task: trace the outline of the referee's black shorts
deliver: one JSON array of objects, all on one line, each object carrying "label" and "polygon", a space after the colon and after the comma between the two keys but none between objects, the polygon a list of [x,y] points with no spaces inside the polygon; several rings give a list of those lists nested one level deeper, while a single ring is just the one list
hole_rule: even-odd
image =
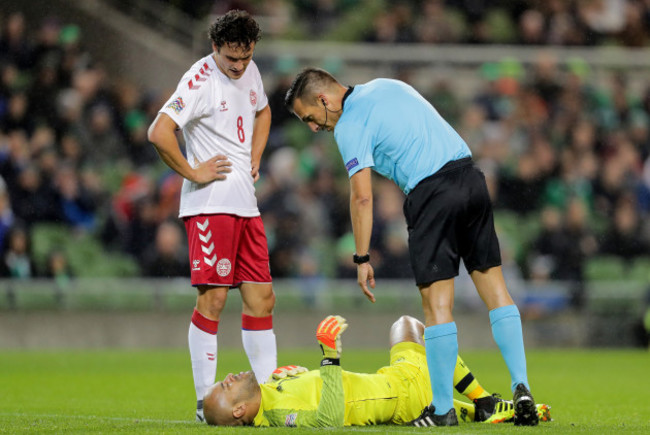
[{"label": "referee's black shorts", "polygon": [[462,258],[468,271],[482,270],[501,265],[500,250],[495,230],[491,203],[484,175],[473,163],[470,157],[450,162],[433,175],[421,181],[407,196],[403,208],[408,227],[410,257],[417,285],[427,285],[433,282],[452,278],[458,275],[460,259]]}]

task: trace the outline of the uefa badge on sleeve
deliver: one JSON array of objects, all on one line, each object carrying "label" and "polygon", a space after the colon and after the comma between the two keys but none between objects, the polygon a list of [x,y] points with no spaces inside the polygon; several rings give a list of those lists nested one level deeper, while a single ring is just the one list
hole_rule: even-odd
[{"label": "uefa badge on sleeve", "polygon": [[257,95],[255,91],[253,90],[251,90],[250,93],[250,101],[252,106],[256,106],[257,102]]},{"label": "uefa badge on sleeve", "polygon": [[295,427],[296,425],[296,423],[297,413],[290,413],[292,414],[288,414],[285,419],[285,426],[288,427]]}]

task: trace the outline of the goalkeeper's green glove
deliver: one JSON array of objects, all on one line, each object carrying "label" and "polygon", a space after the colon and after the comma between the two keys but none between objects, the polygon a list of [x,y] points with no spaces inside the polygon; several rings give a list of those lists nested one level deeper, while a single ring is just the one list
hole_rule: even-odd
[{"label": "goalkeeper's green glove", "polygon": [[316,337],[320,345],[324,359],[339,359],[342,351],[341,339],[341,335],[347,328],[347,322],[343,317],[330,315],[323,320],[318,326],[316,334]]},{"label": "goalkeeper's green glove", "polygon": [[268,381],[280,380],[284,379],[288,377],[294,377],[300,374],[308,371],[308,369],[302,366],[290,365],[281,367],[277,368],[272,372],[271,377]]}]

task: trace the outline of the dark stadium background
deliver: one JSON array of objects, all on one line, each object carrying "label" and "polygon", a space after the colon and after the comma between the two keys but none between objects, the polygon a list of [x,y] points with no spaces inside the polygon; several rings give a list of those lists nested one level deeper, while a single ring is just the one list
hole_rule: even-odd
[{"label": "dark stadium background", "polygon": [[[410,280],[401,193],[387,181],[377,178],[375,221],[371,253],[378,277],[377,305],[368,304],[356,287],[348,209],[348,182],[331,134],[313,134],[285,111],[281,101],[289,80],[304,65],[322,66],[350,85],[380,76],[398,78],[414,85],[464,137],[489,181],[508,284],[522,311],[527,347],[647,347],[650,324],[650,54],[650,2],[637,0],[569,1],[405,0],[253,1],[33,0],[22,2],[2,0],[0,12],[0,348],[84,347],[183,347],[195,292],[189,286],[184,230],[176,218],[180,180],[163,165],[146,139],[146,129],[186,68],[209,50],[205,30],[212,17],[234,7],[247,9],[260,20],[264,35],[255,52],[273,112],[273,124],[256,191],[267,232],[278,303],[275,316],[279,347],[310,345],[309,326],[330,312],[344,313],[352,325],[349,341],[357,346],[385,346],[385,335],[371,333],[403,313],[421,317],[418,292]],[[462,348],[493,348],[485,311],[464,272],[457,281],[456,312]],[[238,294],[232,291],[220,333],[220,345],[239,347]]]}]

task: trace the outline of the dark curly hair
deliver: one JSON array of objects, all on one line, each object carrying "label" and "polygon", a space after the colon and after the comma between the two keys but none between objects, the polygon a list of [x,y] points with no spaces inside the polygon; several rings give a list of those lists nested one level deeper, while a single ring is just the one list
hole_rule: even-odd
[{"label": "dark curly hair", "polygon": [[252,18],[248,12],[240,10],[230,10],[224,15],[217,19],[209,28],[209,37],[219,50],[225,44],[243,47],[248,47],[254,42],[258,42],[261,38],[261,32],[258,23]]}]

